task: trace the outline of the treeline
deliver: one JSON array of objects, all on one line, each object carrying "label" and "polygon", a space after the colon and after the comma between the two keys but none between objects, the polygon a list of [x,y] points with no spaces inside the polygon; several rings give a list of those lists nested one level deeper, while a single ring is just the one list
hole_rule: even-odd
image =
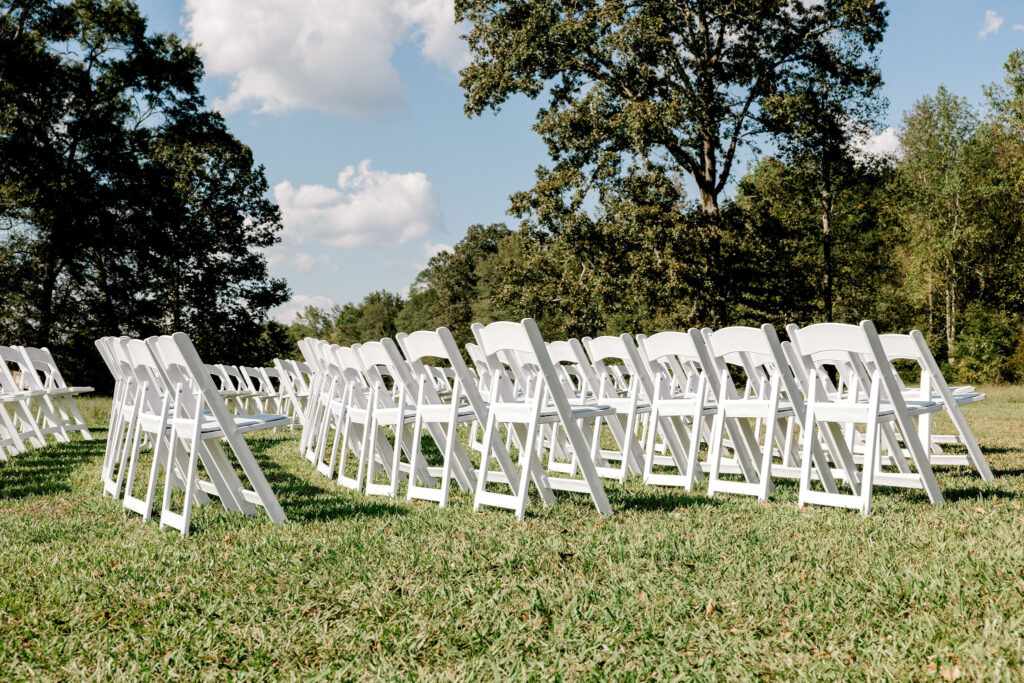
[{"label": "treeline", "polygon": [[[980,111],[944,88],[916,103],[903,117],[897,154],[882,158],[851,152],[849,167],[835,169],[829,191],[828,224],[824,224],[819,161],[805,156],[780,154],[766,157],[739,179],[734,194],[711,213],[685,197],[678,179],[658,170],[635,174],[604,198],[598,211],[574,210],[548,222],[529,212],[517,231],[503,225],[473,226],[451,252],[438,253],[416,279],[407,298],[377,291],[362,301],[326,310],[308,307],[287,330],[292,339],[310,335],[345,344],[426,328],[448,326],[462,343],[471,341],[470,323],[534,316],[549,339],[601,334],[636,333],[710,325],[807,324],[828,320],[855,322],[870,317],[885,331],[922,330],[949,371],[961,382],[1024,382],[1024,52],[1014,52],[1006,63],[1006,82],[985,88],[986,106]],[[716,242],[716,272],[711,272],[705,255],[709,240]],[[706,290],[713,287],[721,306],[707,306]]]},{"label": "treeline", "polygon": [[[290,297],[286,283],[269,275],[265,253],[282,230],[279,208],[268,200],[264,170],[198,91],[203,69],[196,50],[173,34],[152,34],[132,0],[0,0],[0,344],[49,345],[75,383],[110,387],[92,343],[99,336],[188,332],[207,361],[256,364],[296,351],[295,339],[311,335],[346,344],[444,324],[466,343],[471,322],[535,317],[549,338],[737,324],[874,320],[884,330],[920,329],[959,381],[1024,381],[1024,52],[1009,56],[1004,82],[987,87],[981,110],[942,88],[905,113],[894,158],[869,158],[860,151],[884,111],[876,53],[888,23],[883,0],[688,0],[622,3],[617,0],[455,0],[456,21],[465,22],[472,61],[460,74],[467,116],[483,116],[519,94],[539,101],[534,128],[549,152],[533,187],[510,195],[513,225],[472,226],[453,250],[433,257],[404,298],[384,291],[330,310],[306,309],[290,327],[268,320],[268,312]],[[744,159],[760,160],[743,175],[736,169]]]}]

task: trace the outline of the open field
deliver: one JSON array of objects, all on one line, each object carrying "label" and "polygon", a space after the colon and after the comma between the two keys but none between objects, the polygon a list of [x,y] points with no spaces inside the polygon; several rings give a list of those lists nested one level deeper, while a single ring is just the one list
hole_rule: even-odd
[{"label": "open field", "polygon": [[[994,387],[988,401],[965,411],[998,477],[987,485],[965,467],[938,470],[947,505],[930,507],[923,492],[876,488],[873,517],[832,509],[796,510],[796,482],[782,481],[770,503],[628,484],[607,486],[616,515],[602,519],[586,497],[560,493],[560,505],[546,510],[535,500],[524,524],[498,509],[475,515],[468,496],[455,494],[452,509],[366,497],[329,483],[297,454],[297,434],[272,434],[250,441],[291,522],[283,527],[227,514],[213,505],[196,511],[189,539],[122,513],[120,503],[101,497],[98,483],[104,442],[76,442],[19,455],[0,466],[0,679],[189,677],[494,678],[807,678],[1021,679],[1024,667],[1024,387]],[[105,434],[106,400],[83,401],[100,440]]]}]

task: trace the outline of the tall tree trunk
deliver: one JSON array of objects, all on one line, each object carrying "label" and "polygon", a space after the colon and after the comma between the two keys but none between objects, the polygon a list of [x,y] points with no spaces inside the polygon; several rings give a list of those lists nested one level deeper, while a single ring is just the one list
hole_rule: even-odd
[{"label": "tall tree trunk", "polygon": [[[948,361],[952,366],[955,362],[955,301],[954,284],[951,278],[947,277],[945,292],[945,332],[947,347],[947,355]],[[949,269],[949,264],[947,261],[947,273]]]},{"label": "tall tree trunk", "polygon": [[44,275],[41,284],[39,303],[39,326],[37,332],[35,344],[39,347],[49,346],[54,322],[54,298],[57,279],[59,275],[60,267],[56,257],[55,250],[51,248],[46,250],[47,256],[44,268]]},{"label": "tall tree trunk", "polygon": [[713,191],[700,187],[701,204],[703,213],[707,215],[717,215],[719,212],[718,197]]},{"label": "tall tree trunk", "polygon": [[828,181],[821,189],[822,213],[823,277],[823,297],[825,322],[833,322],[834,276],[833,243],[833,236],[831,228],[831,220],[834,204]]}]

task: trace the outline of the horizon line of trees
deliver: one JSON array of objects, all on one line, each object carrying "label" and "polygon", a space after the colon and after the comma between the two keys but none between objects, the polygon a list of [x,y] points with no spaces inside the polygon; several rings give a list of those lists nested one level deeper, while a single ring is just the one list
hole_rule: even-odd
[{"label": "horizon line of trees", "polygon": [[[988,86],[980,110],[942,87],[904,112],[897,159],[866,159],[857,142],[878,129],[884,108],[877,54],[889,15],[884,0],[682,0],[669,3],[644,0],[455,0],[456,20],[465,22],[472,62],[460,73],[467,117],[493,112],[518,94],[538,101],[534,129],[547,145],[549,162],[537,169],[535,184],[511,194],[509,212],[516,224],[473,225],[453,250],[433,257],[404,298],[386,290],[329,310],[306,308],[290,326],[269,320],[269,311],[289,298],[288,284],[268,273],[265,249],[280,241],[281,211],[268,197],[264,170],[198,90],[203,68],[195,48],[173,34],[151,34],[134,0],[0,0],[0,342],[50,346],[76,383],[110,387],[93,345],[98,336],[188,332],[207,361],[258,365],[297,352],[294,342],[307,334],[346,344],[444,324],[466,343],[471,322],[534,316],[548,338],[705,326],[873,319],[884,330],[919,328],[958,381],[1024,381],[1024,50],[1009,55],[1004,82]],[[735,168],[742,157],[759,159],[745,174]],[[687,197],[686,178],[698,189]]]}]

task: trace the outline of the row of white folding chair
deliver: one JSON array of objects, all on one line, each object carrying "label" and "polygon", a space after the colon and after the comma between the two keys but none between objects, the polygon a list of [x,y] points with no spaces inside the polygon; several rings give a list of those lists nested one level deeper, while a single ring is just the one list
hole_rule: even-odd
[{"label": "row of white folding chair", "polygon": [[4,362],[0,362],[0,423],[0,460],[8,460],[8,455],[25,452],[29,446],[40,447],[44,445],[48,434],[53,434],[58,441],[68,441],[68,436],[44,390],[25,390],[16,380],[7,364],[7,357],[14,353],[12,349],[0,347],[0,355]]},{"label": "row of white folding chair", "polygon": [[[965,405],[984,399],[986,395],[973,391],[973,387],[950,387],[943,376],[921,333],[915,330],[908,334],[871,335],[878,338],[880,351],[877,355],[886,359],[882,364],[895,387],[900,392],[918,432],[918,439],[929,454],[931,464],[948,465],[969,465],[975,467],[984,480],[991,481],[993,476],[960,408]],[[849,356],[838,359],[837,369],[863,384],[868,374],[878,369],[878,364],[873,356],[861,354],[852,361]],[[890,363],[894,360],[914,361],[919,367],[919,387],[907,387]],[[933,435],[931,431],[931,415],[942,410],[947,413],[958,433],[954,435]],[[909,447],[900,447],[896,433],[883,424],[883,433],[891,460],[897,452],[913,459]],[[940,443],[962,443],[967,449],[967,455],[947,455],[942,452]],[[822,382],[824,390],[833,393],[843,393],[824,378]],[[790,335],[794,334],[795,326],[789,326]],[[850,382],[840,374],[840,382]]]},{"label": "row of white folding chair", "polygon": [[[891,334],[879,335],[886,358],[891,361],[911,361],[918,366],[919,381],[917,387],[908,387],[898,373],[897,378],[907,400],[928,400],[941,403],[956,430],[957,434],[939,435],[933,433],[931,415],[926,413],[919,418],[919,434],[923,444],[931,450],[931,463],[945,465],[967,465],[975,467],[985,481],[992,481],[993,475],[961,410],[962,406],[985,400],[986,394],[975,391],[974,386],[952,386],[948,385],[921,332],[915,330],[907,334]],[[949,455],[942,452],[942,444],[961,443],[967,451],[967,455]]]},{"label": "row of white folding chair", "polygon": [[[303,353],[319,366],[326,380],[314,379],[323,389],[316,401],[326,406],[318,420],[319,433],[308,440],[318,466],[325,474],[338,476],[338,482],[374,494],[397,495],[399,481],[409,477],[406,497],[433,500],[446,505],[452,479],[464,490],[473,491],[475,508],[490,505],[512,508],[521,519],[524,512],[531,478],[545,503],[554,503],[553,488],[591,492],[601,512],[610,511],[602,488],[593,493],[590,478],[550,477],[544,472],[539,455],[544,444],[569,444],[564,447],[590,454],[590,442],[582,439],[575,421],[600,414],[600,408],[570,407],[570,427],[545,439],[540,427],[562,423],[557,401],[569,401],[559,380],[551,392],[551,381],[559,379],[552,363],[545,370],[528,342],[540,338],[532,320],[505,324],[518,330],[519,346],[501,347],[506,332],[490,326],[479,333],[477,373],[468,370],[451,334],[446,328],[397,336],[397,344],[389,339],[345,348],[305,339]],[[475,469],[456,433],[459,424],[482,424],[481,467]],[[428,432],[442,452],[442,467],[426,467],[420,443],[422,432]],[[357,454],[356,474],[346,473],[346,459]],[[490,402],[479,392],[480,376],[486,379]],[[580,469],[597,474],[590,456]],[[493,491],[493,485],[508,485],[511,495]],[[511,360],[518,367],[513,373],[497,356]],[[393,447],[384,436],[384,426],[395,434]],[[519,449],[519,463],[510,456],[509,444]],[[509,434],[508,444],[499,437],[499,427],[505,427]],[[440,360],[445,366],[423,362],[426,358]],[[519,365],[525,358],[534,374]],[[491,471],[490,461],[496,461],[499,469]],[[530,337],[527,331],[531,324],[536,337]],[[378,469],[385,483],[377,483]],[[335,439],[327,438],[332,427]],[[496,347],[489,355],[484,349]]]},{"label": "row of white folding chair", "polygon": [[[190,530],[192,505],[207,503],[211,495],[216,496],[227,510],[254,516],[259,505],[276,524],[286,521],[285,515],[242,435],[246,432],[288,426],[290,418],[280,414],[232,415],[217,386],[186,335],[181,333],[144,340],[108,337],[97,340],[96,345],[116,381],[107,451],[102,472],[104,493],[117,498],[123,489],[123,507],[142,516],[147,521],[152,518],[160,470],[165,471],[160,525],[176,528],[185,536]],[[138,496],[134,491],[141,451],[148,442],[153,452],[144,495]],[[226,441],[253,490],[246,490],[221,442]],[[171,509],[174,490],[184,491],[181,511]],[[199,478],[198,466],[200,462],[209,480]]]},{"label": "row of white folding chair", "polygon": [[[653,344],[645,337],[640,337],[640,350],[656,378],[669,384],[691,385],[695,376],[712,388],[713,400],[660,397],[656,399],[645,464],[646,482],[657,483],[660,477],[651,476],[655,435],[674,434],[678,443],[688,438],[683,424],[671,428],[663,423],[664,409],[675,404],[678,411],[689,416],[691,428],[687,450],[695,455],[701,433],[699,415],[716,415],[709,445],[709,495],[722,491],[756,494],[763,499],[771,492],[771,476],[800,476],[793,429],[807,420],[802,397],[808,390],[791,368],[786,351],[771,326],[760,328],[728,328],[714,332],[660,333]],[[837,494],[835,479],[846,479],[856,491],[861,477],[853,464],[854,443],[830,428],[805,445],[813,457],[813,478],[820,479],[826,493]],[[890,445],[890,459],[900,472],[890,474],[881,472],[882,456],[874,445],[871,452],[874,482],[926,489],[934,502],[941,500],[928,464],[919,464],[910,449],[894,450]],[[940,408],[918,401],[904,411],[905,418],[882,397],[884,386],[878,385],[877,426],[886,434],[890,444],[896,444],[905,428],[897,417],[910,425]],[[960,440],[969,444],[973,439],[957,405],[975,398],[966,394],[959,400],[940,388],[945,384],[921,337],[917,349],[923,347],[927,355],[903,356],[918,359],[926,369],[938,375],[936,395],[949,394],[944,403],[961,432]],[[701,471],[695,456],[680,463],[680,475],[662,475],[660,483],[677,483],[691,488]],[[722,480],[719,475],[729,470],[720,454],[725,444],[732,448],[731,470],[743,473],[746,482]],[[972,450],[967,457],[987,479],[992,477],[979,450]],[[742,397],[736,394],[737,378],[728,368],[734,367],[746,375],[747,388]],[[850,421],[870,410],[860,406],[847,412]],[[872,398],[863,375],[861,394],[855,400]],[[711,368],[711,373],[684,371],[683,366]],[[899,376],[887,361],[886,377],[895,381]],[[869,322],[859,334],[878,337]],[[776,447],[782,458],[782,464],[771,467]],[[909,454],[918,470],[913,472],[902,457]],[[635,374],[627,362],[621,364],[627,375]],[[623,335],[622,347],[630,348],[629,335]],[[870,495],[857,503],[869,509]],[[755,432],[750,431],[749,419],[755,419]],[[835,351],[842,359],[849,351]],[[591,363],[601,354],[591,353]],[[682,444],[668,450],[675,454]],[[632,406],[640,403],[633,394]],[[817,379],[828,381],[819,371]],[[648,390],[648,397],[661,391]],[[843,466],[831,468],[829,462]]]},{"label": "row of white folding chair", "polygon": [[[856,450],[870,457],[873,479],[879,483],[925,488],[936,503],[942,496],[929,483],[930,468],[923,468],[908,448],[894,453],[891,446],[906,430],[878,382],[875,396],[870,389],[870,376],[844,402],[842,392],[818,393],[818,403],[843,401],[842,409],[818,414],[846,415],[846,426],[861,417],[869,429],[890,430],[890,458],[901,472],[891,474],[881,473],[882,454],[876,447],[866,454],[869,439],[861,435],[859,446],[831,427],[803,445],[813,461],[800,461],[794,442],[796,424],[809,424],[803,396],[808,395],[811,376],[824,387],[827,377],[778,339],[772,327],[732,328],[715,332],[661,333],[650,338],[639,336],[639,350],[628,336],[583,341],[591,345],[590,359],[580,351],[568,354],[576,340],[546,344],[553,377],[569,405],[595,403],[603,393],[620,407],[615,412],[589,417],[591,440],[584,452],[598,473],[622,479],[631,463],[629,458],[622,459],[620,468],[607,468],[597,447],[599,432],[594,422],[613,416],[626,421],[617,437],[622,453],[630,453],[644,392],[652,413],[644,458],[645,479],[650,483],[671,483],[691,487],[703,470],[696,454],[702,439],[709,442],[710,493],[733,491],[766,497],[772,488],[771,476],[802,476],[803,462],[814,465],[801,492],[801,502],[824,500],[809,494],[810,479],[820,480],[826,494],[838,494],[836,479],[845,480],[858,495],[863,474],[856,469]],[[477,367],[477,379],[512,402],[521,404],[537,396],[535,387],[542,376],[541,364],[532,351],[519,348],[502,349],[486,356],[481,345],[467,348]],[[577,448],[558,430],[539,434],[530,448],[549,452],[548,470],[575,472]],[[747,387],[742,398],[735,390],[736,378],[729,370],[730,365],[746,374]],[[527,431],[509,430],[509,441],[525,453]],[[851,350],[838,348],[829,357],[850,367]],[[563,443],[562,453],[571,456],[573,467],[562,470],[554,457]],[[678,473],[659,476],[652,468],[655,464],[673,464]],[[907,421],[929,413],[930,406],[915,405],[907,414]],[[726,472],[740,472],[746,481],[736,482],[719,478]],[[870,510],[870,491],[867,498],[843,503]],[[900,456],[908,453],[918,469],[914,473]],[[776,447],[783,463],[771,467]],[[865,416],[873,411],[877,418],[873,427]],[[733,458],[721,458],[723,448],[731,449]],[[539,405],[545,409],[554,405],[546,397]],[[887,361],[888,377],[898,377]],[[794,357],[804,371],[793,370]],[[710,430],[705,420],[716,416]],[[610,357],[617,362],[600,367]],[[664,452],[654,446],[660,438]],[[866,351],[857,356],[867,363]]]},{"label": "row of white folding chair", "polygon": [[[426,418],[428,429],[439,445],[451,441],[440,429],[427,410],[417,416],[414,405],[440,405],[437,374],[424,368],[418,373],[418,382],[391,339],[349,347],[342,347],[308,339],[306,353],[314,357],[325,379],[313,381],[321,388],[315,402],[320,407],[311,414],[311,432],[305,455],[328,477],[337,476],[339,484],[358,489],[365,488],[368,494],[397,495],[399,482],[410,472],[416,473],[406,494],[411,498],[424,497],[447,505],[448,488],[435,489],[437,475],[445,476],[440,469],[426,467],[419,445],[419,434]],[[472,469],[457,439],[451,446],[458,451],[446,458],[462,488],[471,491]],[[389,444],[384,431],[388,427],[395,435],[394,445]],[[376,482],[379,467],[386,480],[384,484]],[[348,467],[352,456],[357,460],[353,467]],[[456,406],[461,399],[455,391]]]},{"label": "row of white folding chair", "polygon": [[69,386],[63,377],[50,351],[46,348],[15,346],[0,346],[0,442],[0,460],[6,459],[8,453],[25,452],[27,445],[42,446],[46,435],[53,435],[58,442],[68,442],[70,433],[80,432],[85,440],[93,439],[75,399],[78,395],[94,391],[92,387]]},{"label": "row of white folding chair", "polygon": [[[611,510],[598,469],[600,443],[595,424],[599,418],[614,417],[615,411],[610,406],[579,401],[575,388],[571,389],[556,366],[536,324],[531,318],[518,323],[502,322],[471,326],[475,339],[485,359],[490,380],[487,421],[484,426],[483,449],[478,476],[475,509],[487,505],[513,509],[520,520],[525,513],[531,480],[546,505],[554,503],[556,489],[589,494],[599,512],[610,515]],[[494,440],[499,426],[504,426],[513,436],[520,456],[512,484],[503,465],[500,473],[490,470],[490,457],[498,451],[500,440]],[[558,447],[573,454],[580,477],[543,467],[545,450],[551,455]],[[512,494],[487,489],[488,484],[496,481],[509,484]]]},{"label": "row of white folding chair", "polygon": [[276,369],[279,382],[280,396],[280,411],[293,417],[297,426],[304,426],[306,422],[306,408],[310,394],[310,384],[312,377],[312,371],[307,363],[290,359],[274,359],[274,369]]},{"label": "row of white folding chair", "polygon": [[[880,338],[870,320],[858,325],[828,323],[788,329],[796,371],[806,378],[808,432],[803,439],[804,452],[817,441],[816,431],[833,438],[829,446],[832,463],[824,468],[818,463],[802,462],[800,501],[857,508],[865,514],[870,512],[873,485],[878,484],[924,489],[932,502],[939,505],[943,501],[927,450],[920,440],[915,419],[942,410],[942,405],[931,401],[906,399],[895,368],[886,356]],[[833,474],[842,473],[853,494],[811,490],[810,477],[824,473],[829,467],[834,467]],[[897,472],[883,472],[883,439],[887,444]],[[856,458],[858,435],[849,429],[850,425],[864,424],[864,432],[858,437],[863,446],[863,457]],[[842,388],[833,386],[828,376],[834,371],[841,380]],[[903,442],[907,459],[898,441]],[[858,459],[863,465],[857,470]]]}]

